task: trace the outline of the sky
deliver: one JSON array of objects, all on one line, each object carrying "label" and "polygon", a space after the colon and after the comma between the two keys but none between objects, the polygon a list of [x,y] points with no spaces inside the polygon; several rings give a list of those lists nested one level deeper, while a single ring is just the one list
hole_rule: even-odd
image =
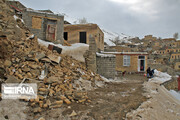
[{"label": "sky", "polygon": [[157,37],[166,38],[172,38],[174,33],[179,32],[179,40],[180,38],[180,0],[18,0],[22,3],[28,8],[32,8],[37,10],[42,9],[49,9],[54,12],[63,13],[74,18],[86,18],[89,23],[95,23],[102,27],[107,29],[110,31],[117,33],[123,33],[130,36],[135,36],[141,38],[146,35],[152,35]]}]

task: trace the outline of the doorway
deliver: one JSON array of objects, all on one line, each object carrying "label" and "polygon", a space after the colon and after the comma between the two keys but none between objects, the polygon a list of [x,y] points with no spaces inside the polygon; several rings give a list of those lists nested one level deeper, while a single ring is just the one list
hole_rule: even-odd
[{"label": "doorway", "polygon": [[145,56],[139,56],[138,59],[138,71],[140,72],[144,72],[145,70]]},{"label": "doorway", "polygon": [[80,39],[80,43],[86,43],[86,32],[80,32],[79,35]]},{"label": "doorway", "polygon": [[67,42],[68,38],[68,32],[64,32],[64,40],[66,40]]}]

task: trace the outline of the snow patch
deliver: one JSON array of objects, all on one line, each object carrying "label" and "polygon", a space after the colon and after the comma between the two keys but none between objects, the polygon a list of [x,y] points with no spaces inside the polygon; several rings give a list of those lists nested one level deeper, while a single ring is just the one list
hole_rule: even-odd
[{"label": "snow patch", "polygon": [[96,52],[96,55],[100,57],[117,57],[115,55],[111,54],[103,54]]},{"label": "snow patch", "polygon": [[173,96],[180,101],[180,92],[177,92],[173,90],[170,90],[169,93]]},{"label": "snow patch", "polygon": [[154,70],[154,75],[155,77],[151,79],[148,80],[150,81],[163,83],[167,81],[171,80],[172,76],[169,75],[169,74],[161,72],[157,70]]},{"label": "snow patch", "polygon": [[13,16],[16,21],[17,19],[19,18],[15,15]]},{"label": "snow patch", "polygon": [[82,62],[83,62],[85,61],[83,55],[86,51],[87,50],[89,49],[89,45],[88,44],[78,43],[73,44],[70,46],[64,46],[61,44],[55,44],[51,42],[47,42],[40,39],[38,39],[38,42],[40,45],[48,47],[49,44],[56,46],[60,48],[62,48],[62,54],[68,55],[73,57],[73,58]]}]

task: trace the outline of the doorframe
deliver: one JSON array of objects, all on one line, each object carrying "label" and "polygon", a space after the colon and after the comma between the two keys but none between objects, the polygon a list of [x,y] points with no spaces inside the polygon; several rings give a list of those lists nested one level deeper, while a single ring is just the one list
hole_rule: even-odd
[{"label": "doorframe", "polygon": [[[145,62],[146,57],[145,59],[146,56],[142,55],[139,55],[138,58],[138,72],[145,72],[146,60]],[[140,64],[141,60],[144,60],[144,71],[141,71],[140,68]],[[141,58],[140,60],[139,57],[140,56],[144,56],[144,59]]]}]

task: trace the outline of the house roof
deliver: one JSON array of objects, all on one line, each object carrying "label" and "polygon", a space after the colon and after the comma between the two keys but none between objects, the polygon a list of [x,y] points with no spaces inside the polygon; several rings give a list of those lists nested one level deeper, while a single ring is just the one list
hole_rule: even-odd
[{"label": "house roof", "polygon": [[148,53],[146,52],[102,52],[100,53],[108,54],[121,55],[148,55]]}]

